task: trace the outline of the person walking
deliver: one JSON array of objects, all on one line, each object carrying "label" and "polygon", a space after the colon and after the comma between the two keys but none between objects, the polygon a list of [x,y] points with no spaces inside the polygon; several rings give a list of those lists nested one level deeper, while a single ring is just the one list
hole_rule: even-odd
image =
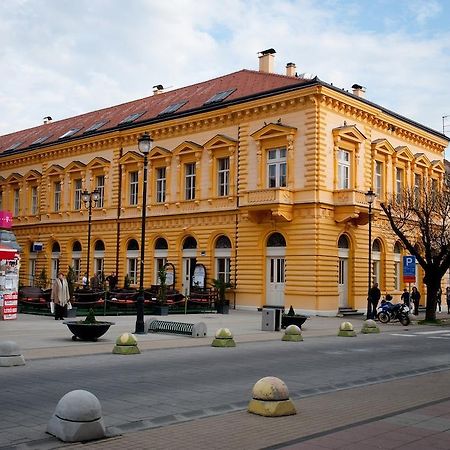
[{"label": "person walking", "polygon": [[66,311],[66,307],[70,299],[69,290],[67,280],[63,273],[59,272],[57,277],[54,281],[52,285],[51,300],[54,304],[54,310],[55,320],[63,320]]},{"label": "person walking", "polygon": [[413,303],[414,307],[414,311],[413,314],[417,316],[418,314],[419,304],[421,296],[421,295],[417,288],[414,286],[411,293],[410,298]]},{"label": "person walking", "polygon": [[449,285],[446,289],[446,300],[448,312],[449,315],[450,313],[450,287]]},{"label": "person walking", "polygon": [[372,287],[369,291],[369,300],[371,312],[369,309],[367,316],[370,318],[375,319],[377,315],[377,309],[378,303],[381,297],[381,292],[379,288],[378,287],[378,283],[374,283]]},{"label": "person walking", "polygon": [[410,307],[410,294],[409,292],[405,287],[404,290],[401,296],[401,300],[406,306]]},{"label": "person walking", "polygon": [[442,290],[440,286],[439,288],[436,295],[436,310],[437,308],[439,312],[441,312],[441,308],[442,294]]}]

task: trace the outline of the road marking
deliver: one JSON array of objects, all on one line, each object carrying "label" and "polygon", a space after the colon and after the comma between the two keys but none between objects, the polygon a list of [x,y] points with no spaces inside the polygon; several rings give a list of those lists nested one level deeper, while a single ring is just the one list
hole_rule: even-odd
[{"label": "road marking", "polygon": [[449,330],[439,330],[437,331],[430,331],[416,332],[416,334],[421,335],[427,335],[436,334],[449,333]]},{"label": "road marking", "polygon": [[412,334],[403,334],[391,333],[391,335],[396,336],[412,337],[416,337],[418,335]]},{"label": "road marking", "polygon": [[[450,335],[446,335],[444,336],[430,336],[427,338],[434,339],[443,339],[450,340]],[[447,336],[449,337],[444,337]]]}]

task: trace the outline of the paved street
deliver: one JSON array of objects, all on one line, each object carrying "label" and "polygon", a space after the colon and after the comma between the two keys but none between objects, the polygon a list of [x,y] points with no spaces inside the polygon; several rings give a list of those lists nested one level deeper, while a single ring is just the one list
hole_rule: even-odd
[{"label": "paved street", "polygon": [[[450,356],[448,351],[450,328],[423,327],[415,325],[405,328],[397,324],[384,325],[380,335],[359,335],[355,338],[336,338],[337,327],[342,318],[311,318],[305,327],[303,343],[280,342],[281,332],[260,332],[260,314],[245,312],[234,312],[228,316],[181,316],[188,322],[208,321],[208,336],[212,335],[217,327],[227,325],[234,331],[238,345],[235,349],[218,349],[210,347],[211,338],[196,339],[154,334],[139,337],[142,355],[125,357],[111,354],[114,338],[126,327],[131,332],[133,317],[117,317],[117,332],[96,343],[71,342],[67,328],[49,318],[21,316],[17,322],[1,323],[0,339],[5,339],[4,329],[9,327],[8,339],[20,340],[27,358],[27,366],[1,369],[0,395],[2,410],[0,448],[57,448],[62,444],[45,434],[45,427],[59,399],[67,392],[74,389],[85,389],[95,394],[102,404],[105,422],[110,433],[121,433],[125,437],[140,431],[144,433],[164,427],[186,426],[193,421],[212,420],[226,413],[243,414],[251,395],[251,388],[259,378],[269,375],[279,376],[288,385],[292,398],[303,402],[307,399],[321,398],[341,392],[353,392],[358,389],[368,389],[386,402],[386,387],[398,380],[410,381],[427,376],[440,376],[450,370]],[[447,384],[433,390],[433,399],[441,399],[450,395]],[[358,332],[363,319],[352,320]],[[407,395],[409,403],[415,400],[412,389]],[[49,344],[54,339],[54,348],[42,344]],[[26,329],[31,332],[26,338]]]}]

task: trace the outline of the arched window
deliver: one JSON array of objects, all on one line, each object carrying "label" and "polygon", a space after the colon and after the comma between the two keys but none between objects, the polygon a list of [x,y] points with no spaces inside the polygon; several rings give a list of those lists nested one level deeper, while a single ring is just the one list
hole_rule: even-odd
[{"label": "arched window", "polygon": [[373,283],[378,283],[380,287],[381,285],[381,243],[379,239],[375,239],[373,242],[372,247],[372,271]]},{"label": "arched window", "polygon": [[51,276],[52,280],[56,279],[59,271],[60,246],[58,242],[54,242],[52,246],[51,263]]},{"label": "arched window", "polygon": [[165,238],[160,237],[155,241],[154,262],[154,280],[153,284],[158,285],[160,284],[160,280],[158,275],[161,268],[165,266],[167,262],[168,252],[168,244]]},{"label": "arched window", "polygon": [[183,249],[196,249],[197,247],[197,243],[196,239],[191,236],[187,236],[183,243]]},{"label": "arched window", "polygon": [[75,241],[73,244],[72,251],[75,252],[80,252],[82,251],[82,247],[80,242],[79,241]]},{"label": "arched window", "polygon": [[137,284],[138,266],[139,248],[139,244],[135,239],[131,239],[128,243],[127,248],[127,274],[129,278],[131,284]]},{"label": "arched window", "polygon": [[94,250],[94,273],[100,277],[100,281],[104,279],[104,266],[105,250],[105,246],[103,241],[98,239],[95,243]]},{"label": "arched window", "polygon": [[158,238],[155,243],[155,249],[160,250],[167,250],[168,248],[168,244],[166,240],[167,239],[162,238]]},{"label": "arched window", "polygon": [[52,253],[60,253],[60,246],[58,242],[54,242],[52,246]]},{"label": "arched window", "polygon": [[230,282],[231,260],[231,247],[232,247],[230,239],[226,235],[221,235],[216,239],[215,246],[215,278],[222,280],[226,282]]},{"label": "arched window", "polygon": [[338,248],[343,249],[349,249],[349,241],[346,235],[341,235],[339,238],[338,244]]},{"label": "arched window", "polygon": [[81,271],[81,266],[82,248],[81,244],[79,241],[75,241],[72,246],[72,267],[74,271],[76,281],[80,279]]},{"label": "arched window", "polygon": [[97,240],[95,243],[95,250],[98,251],[105,251],[105,246],[103,241],[101,240]]},{"label": "arched window", "polygon": [[267,247],[286,247],[286,243],[285,239],[283,235],[279,233],[272,233],[269,237],[267,241]]}]

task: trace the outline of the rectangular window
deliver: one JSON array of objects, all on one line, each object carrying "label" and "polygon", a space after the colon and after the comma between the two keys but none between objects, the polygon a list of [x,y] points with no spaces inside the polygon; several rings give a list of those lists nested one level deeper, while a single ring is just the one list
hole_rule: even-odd
[{"label": "rectangular window", "polygon": [[400,261],[395,261],[394,264],[394,286],[395,290],[400,290]]},{"label": "rectangular window", "polygon": [[127,272],[128,276],[130,279],[131,284],[137,284],[137,278],[138,262],[138,258],[128,258],[127,261]]},{"label": "rectangular window", "polygon": [[18,189],[14,189],[14,214],[15,216],[19,216],[20,210],[20,190]]},{"label": "rectangular window", "polygon": [[80,280],[81,272],[81,259],[79,258],[73,258],[72,261],[72,267],[74,271],[75,279],[76,281]]},{"label": "rectangular window", "polygon": [[29,260],[29,285],[31,286],[35,286],[36,268],[36,259],[34,258],[30,259]]},{"label": "rectangular window", "polygon": [[221,258],[216,258],[216,278],[223,281],[228,282],[230,282],[230,273],[231,261],[229,257],[223,257]]},{"label": "rectangular window", "polygon": [[396,198],[398,203],[402,201],[403,193],[403,183],[404,173],[403,169],[397,167],[396,172]]},{"label": "rectangular window", "polygon": [[229,196],[229,175],[230,171],[229,166],[229,157],[223,158],[218,159],[218,196]]},{"label": "rectangular window", "polygon": [[340,149],[338,153],[338,189],[350,189],[350,152],[345,150]]},{"label": "rectangular window", "polygon": [[166,199],[166,167],[161,167],[156,169],[156,202],[159,203],[164,203]]},{"label": "rectangular window", "polygon": [[156,285],[160,285],[159,271],[160,271],[162,267],[164,267],[167,261],[167,258],[163,257],[157,257],[159,258],[155,258],[155,275],[154,280],[155,280],[154,284]]},{"label": "rectangular window", "polygon": [[103,208],[104,204],[104,200],[105,180],[105,176],[103,175],[98,175],[100,176],[96,176],[96,189],[99,193],[99,197],[97,203],[97,207]]},{"label": "rectangular window", "polygon": [[414,197],[416,205],[417,206],[420,200],[422,184],[422,179],[421,175],[417,174],[415,174],[414,177]]},{"label": "rectangular window", "polygon": [[82,205],[82,181],[81,179],[78,179],[74,180],[74,209],[76,210],[80,210]]},{"label": "rectangular window", "polygon": [[379,161],[375,161],[375,194],[376,192],[378,198],[382,198],[383,190],[383,163]]},{"label": "rectangular window", "polygon": [[37,186],[32,186],[31,189],[31,213],[32,215],[36,215],[38,212],[38,190]]},{"label": "rectangular window", "polygon": [[191,200],[195,199],[195,184],[196,180],[195,177],[196,175],[195,170],[196,164],[194,163],[187,163],[189,164],[185,164],[185,200]]},{"label": "rectangular window", "polygon": [[287,174],[286,153],[286,148],[277,148],[268,150],[267,155],[267,172],[268,176],[267,185],[269,188],[273,188],[286,187],[287,183],[286,172]]},{"label": "rectangular window", "polygon": [[61,183],[59,182],[55,182],[53,186],[54,186],[54,210],[55,212],[60,211],[61,207]]},{"label": "rectangular window", "polygon": [[138,173],[139,172],[135,171],[129,173],[129,204],[132,205],[137,205],[138,201]]}]

